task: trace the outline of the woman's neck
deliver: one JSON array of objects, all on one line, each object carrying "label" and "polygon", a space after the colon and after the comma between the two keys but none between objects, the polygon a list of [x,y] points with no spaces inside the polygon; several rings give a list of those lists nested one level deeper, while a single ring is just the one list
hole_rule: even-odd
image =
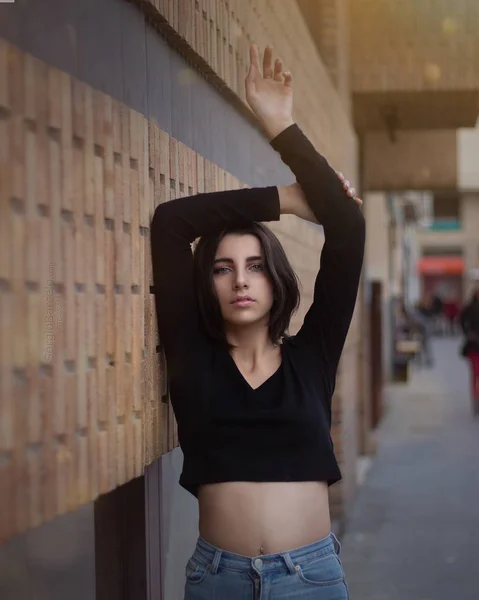
[{"label": "woman's neck", "polygon": [[238,328],[228,328],[226,333],[228,342],[233,348],[231,352],[233,356],[242,362],[253,365],[260,361],[266,356],[279,350],[271,341],[268,327],[255,325],[256,326],[242,326]]}]

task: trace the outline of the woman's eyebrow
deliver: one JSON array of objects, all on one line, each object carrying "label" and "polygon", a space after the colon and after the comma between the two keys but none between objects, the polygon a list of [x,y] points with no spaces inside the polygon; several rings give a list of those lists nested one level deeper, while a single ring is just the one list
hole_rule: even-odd
[{"label": "woman's eyebrow", "polygon": [[[224,257],[219,257],[221,258],[217,258],[214,260],[214,264],[221,262],[231,263],[235,262],[230,258]],[[258,260],[262,260],[262,256],[251,256],[246,258],[246,262],[250,262]]]},{"label": "woman's eyebrow", "polygon": [[221,262],[233,263],[233,261],[231,258],[221,257],[220,258],[216,258],[214,261],[214,264]]}]

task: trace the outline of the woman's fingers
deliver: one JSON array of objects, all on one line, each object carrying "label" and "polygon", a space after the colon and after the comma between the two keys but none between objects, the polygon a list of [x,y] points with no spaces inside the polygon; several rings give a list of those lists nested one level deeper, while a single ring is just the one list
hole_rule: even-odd
[{"label": "woman's fingers", "polygon": [[259,71],[260,67],[259,62],[259,53],[258,48],[256,44],[251,44],[250,49],[250,61],[251,65]]},{"label": "woman's fingers", "polygon": [[282,83],[283,81],[283,64],[282,60],[279,58],[275,60],[274,73],[274,80]]},{"label": "woman's fingers", "polygon": [[259,64],[259,53],[258,48],[256,44],[250,44],[250,65],[248,73],[245,79],[245,88],[247,97],[254,93],[255,87],[257,82],[261,77]]},{"label": "woman's fingers", "polygon": [[252,89],[252,87],[260,72],[259,69],[259,55],[258,48],[254,43],[250,47],[250,67],[245,81],[246,85],[247,91]]},{"label": "woman's fingers", "polygon": [[273,48],[268,45],[265,49],[264,53],[263,62],[263,76],[265,79],[269,79],[273,78],[273,59],[272,61],[273,53]]},{"label": "woman's fingers", "polygon": [[352,188],[350,183],[341,172],[336,172],[336,174],[340,180],[343,185],[344,188],[349,197],[350,197],[359,205],[357,206],[361,206],[363,205],[363,201],[359,198],[356,195],[356,191],[354,187],[353,186]]},{"label": "woman's fingers", "polygon": [[[263,57],[263,78],[268,79],[273,79],[284,84],[287,87],[292,87],[292,76],[289,71],[285,72],[283,70],[283,63],[280,58],[276,59],[273,65],[273,48],[269,44],[265,49]],[[250,49],[250,68],[247,79],[253,79],[259,75],[260,76],[259,50],[256,44],[251,44]]]}]

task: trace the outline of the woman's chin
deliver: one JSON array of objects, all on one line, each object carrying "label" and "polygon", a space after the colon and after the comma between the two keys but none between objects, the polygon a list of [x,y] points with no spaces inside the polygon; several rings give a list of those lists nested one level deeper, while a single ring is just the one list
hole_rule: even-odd
[{"label": "woman's chin", "polygon": [[225,319],[226,323],[231,326],[234,327],[261,325],[265,320],[265,316],[263,315],[254,314],[253,312],[244,311],[242,312],[237,312],[233,315],[228,315]]}]

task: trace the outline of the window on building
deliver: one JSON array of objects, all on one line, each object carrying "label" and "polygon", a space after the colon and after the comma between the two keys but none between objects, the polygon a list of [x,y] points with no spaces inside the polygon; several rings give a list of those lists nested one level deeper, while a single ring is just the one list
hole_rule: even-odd
[{"label": "window on building", "polygon": [[433,246],[429,247],[423,247],[422,252],[422,256],[459,256],[459,257],[463,255],[463,251],[461,247],[445,246]]},{"label": "window on building", "polygon": [[436,192],[434,195],[433,205],[434,217],[437,219],[460,219],[460,198],[458,193],[454,192]]},{"label": "window on building", "polygon": [[454,191],[442,191],[440,192],[435,192],[433,199],[433,221],[430,228],[436,230],[456,230],[461,228],[461,211],[460,194]]}]

